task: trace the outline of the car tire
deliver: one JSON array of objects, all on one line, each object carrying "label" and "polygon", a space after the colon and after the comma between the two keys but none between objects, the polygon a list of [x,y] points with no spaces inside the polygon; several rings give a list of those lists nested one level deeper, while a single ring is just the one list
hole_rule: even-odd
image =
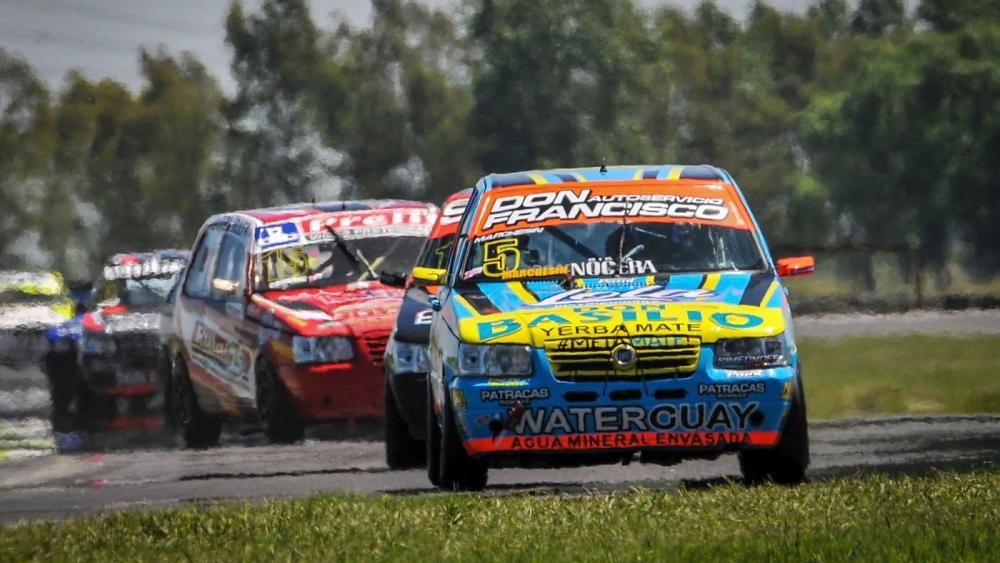
[{"label": "car tire", "polygon": [[184,359],[178,358],[174,363],[172,369],[171,386],[172,396],[171,403],[173,411],[172,417],[186,447],[191,448],[205,448],[217,445],[221,432],[221,422],[206,416],[200,407]]},{"label": "car tire", "polygon": [[265,361],[261,359],[258,363],[258,370],[256,376],[257,409],[264,432],[270,441],[277,444],[290,444],[302,440],[304,435],[304,425],[294,409],[286,391],[271,366]]},{"label": "car tire", "polygon": [[805,481],[805,472],[810,459],[805,397],[801,376],[796,377],[796,388],[779,442],[773,449],[747,450],[739,453],[740,468],[745,482],[749,484],[759,484],[770,481],[786,485],[796,485]]},{"label": "car tire", "polygon": [[176,430],[176,423],[174,415],[172,387],[173,383],[171,375],[171,364],[168,353],[164,352],[159,370],[160,382],[160,388],[159,393],[162,393],[163,432],[168,435],[173,435]]},{"label": "car tire", "polygon": [[457,491],[481,491],[485,486],[488,479],[488,464],[485,460],[474,458],[468,455],[463,445],[456,426],[454,413],[450,402],[450,398],[446,392],[443,399],[439,462],[440,466],[440,486],[446,490]]},{"label": "car tire", "polygon": [[440,469],[441,433],[439,423],[435,414],[433,396],[431,388],[431,378],[428,376],[426,399],[427,403],[426,414],[426,425],[427,431],[426,450],[426,457],[428,478],[433,486],[437,487],[442,487]]},{"label": "car tire", "polygon": [[80,427],[74,411],[77,401],[78,383],[74,367],[70,362],[47,355],[45,359],[45,372],[49,380],[52,409],[51,415],[53,431],[62,433],[76,430]]},{"label": "car tire", "polygon": [[424,443],[413,438],[399,410],[388,377],[385,383],[384,398],[385,410],[384,431],[386,462],[388,467],[393,470],[414,468],[424,464],[426,453],[426,447]]}]

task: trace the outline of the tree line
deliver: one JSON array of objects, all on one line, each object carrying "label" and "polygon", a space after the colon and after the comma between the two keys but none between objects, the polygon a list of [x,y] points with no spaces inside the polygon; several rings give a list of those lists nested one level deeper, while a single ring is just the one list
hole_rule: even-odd
[{"label": "tree line", "polygon": [[466,0],[451,10],[437,10],[409,0],[374,0],[371,25],[357,28],[338,16],[319,24],[304,0],[263,0],[254,11],[233,2],[223,26],[237,88],[231,96],[193,55],[144,50],[139,55],[143,85],[137,93],[110,79],[92,80],[74,71],[52,92],[23,60],[0,50],[0,266],[15,267],[33,263],[85,277],[110,252],[169,246],[187,247],[204,218],[219,211],[319,198],[400,197],[438,202],[487,172],[622,163],[715,163],[730,170],[743,187],[767,235],[777,245],[883,245],[915,248],[930,271],[954,259],[987,276],[1000,271],[1000,51],[1000,3],[989,0],[923,0],[908,14],[904,0],[861,0],[853,10],[845,0],[819,0],[803,14],[783,13],[758,0],[741,23],[707,0],[690,13],[668,6],[648,11],[631,0]]}]

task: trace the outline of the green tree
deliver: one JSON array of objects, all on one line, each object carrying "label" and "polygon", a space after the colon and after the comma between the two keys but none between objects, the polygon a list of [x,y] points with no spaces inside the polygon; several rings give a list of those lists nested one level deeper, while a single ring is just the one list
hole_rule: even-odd
[{"label": "green tree", "polygon": [[0,264],[4,267],[20,267],[20,259],[13,254],[11,245],[26,232],[36,227],[45,209],[45,195],[42,185],[54,140],[51,134],[51,111],[48,91],[26,62],[0,49],[0,206],[4,211],[0,223]]},{"label": "green tree", "polygon": [[947,32],[956,31],[967,26],[985,22],[989,22],[993,24],[1000,22],[1000,4],[994,0],[921,0],[917,10],[917,16],[931,25],[934,29]]},{"label": "green tree", "polygon": [[472,99],[464,79],[466,46],[453,20],[442,11],[429,9],[419,3],[396,0],[378,0],[373,3],[373,22],[371,28],[357,30],[342,22],[326,43],[323,62],[319,69],[316,103],[322,117],[324,137],[329,145],[344,156],[338,170],[344,181],[344,195],[423,198],[439,201],[449,194],[471,184],[475,177],[471,164],[473,151],[466,133]]},{"label": "green tree", "polygon": [[901,30],[905,23],[906,10],[904,0],[860,0],[851,22],[852,29],[858,33],[874,36]]},{"label": "green tree", "polygon": [[220,176],[228,188],[228,204],[236,207],[255,206],[311,199],[316,186],[329,180],[329,169],[315,125],[317,115],[312,101],[316,72],[321,62],[318,47],[320,33],[313,21],[305,0],[264,0],[257,12],[247,14],[238,0],[232,4],[226,20],[226,42],[233,51],[231,69],[237,81],[237,95],[223,108],[226,124],[225,163]]},{"label": "green tree", "polygon": [[484,0],[474,4],[470,35],[477,47],[472,64],[473,91],[475,98],[471,131],[478,144],[478,160],[485,171],[506,171],[536,167],[567,166],[647,160],[654,150],[643,123],[645,95],[651,87],[664,88],[663,77],[655,74],[655,45],[650,39],[645,15],[630,1],[597,0],[590,2],[567,0]]},{"label": "green tree", "polygon": [[171,246],[188,247],[202,221],[214,210],[210,205],[212,158],[220,132],[218,105],[222,95],[202,65],[189,54],[177,59],[161,51],[155,54],[142,51],[139,56],[145,86],[137,97],[120,84],[107,80],[94,83],[77,73],[71,73],[53,113],[58,140],[47,190],[52,206],[46,246],[60,266],[79,276],[93,272],[94,264],[113,252],[146,250]]}]

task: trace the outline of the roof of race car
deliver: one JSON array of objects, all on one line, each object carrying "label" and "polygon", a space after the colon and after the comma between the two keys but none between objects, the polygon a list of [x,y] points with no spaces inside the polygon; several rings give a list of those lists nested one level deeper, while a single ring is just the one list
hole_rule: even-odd
[{"label": "roof of race car", "polygon": [[66,291],[62,276],[58,272],[44,271],[33,272],[29,271],[15,271],[5,270],[0,272],[0,291],[17,291],[34,293],[57,294]]},{"label": "roof of race car", "polygon": [[299,203],[260,209],[235,211],[222,215],[238,215],[247,217],[262,224],[269,224],[285,221],[289,219],[306,217],[320,214],[372,210],[389,209],[423,208],[434,207],[429,204],[415,201],[391,199],[378,200],[373,198],[365,200],[337,201],[329,201],[309,203]]},{"label": "roof of race car", "polygon": [[152,261],[154,259],[161,261],[177,260],[186,261],[189,256],[189,251],[181,249],[159,249],[147,251],[139,252],[116,253],[106,260],[106,266],[115,266]]},{"label": "roof of race car", "polygon": [[693,165],[660,164],[652,165],[598,166],[579,168],[523,171],[507,173],[491,174],[483,178],[487,189],[521,185],[536,185],[554,183],[643,180],[719,180],[732,183],[731,177],[722,169],[708,165]]},{"label": "roof of race car", "polygon": [[189,251],[178,249],[161,249],[150,251],[114,254],[106,260],[102,275],[104,279],[111,280],[123,278],[133,278],[156,277],[173,274],[182,269],[189,257]]}]

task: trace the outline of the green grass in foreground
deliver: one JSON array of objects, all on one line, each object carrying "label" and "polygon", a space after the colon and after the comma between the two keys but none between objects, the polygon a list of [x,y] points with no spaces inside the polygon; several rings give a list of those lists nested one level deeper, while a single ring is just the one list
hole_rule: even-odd
[{"label": "green grass in foreground", "polygon": [[939,414],[1000,412],[1000,338],[993,336],[957,337],[927,336],[894,336],[849,338],[834,340],[803,340],[799,342],[810,420],[885,414]]},{"label": "green grass in foreground", "polygon": [[574,496],[484,496],[450,495],[411,498],[334,496],[251,505],[227,505],[135,513],[120,513],[88,520],[0,527],[0,560],[117,560],[189,558],[199,560],[273,559],[338,560],[381,559],[417,561],[442,558],[468,560],[811,560],[914,560],[919,561],[1000,560],[1000,472],[894,478],[879,476],[814,483],[795,488],[771,486],[752,488],[730,483],[705,490],[650,491]]}]

